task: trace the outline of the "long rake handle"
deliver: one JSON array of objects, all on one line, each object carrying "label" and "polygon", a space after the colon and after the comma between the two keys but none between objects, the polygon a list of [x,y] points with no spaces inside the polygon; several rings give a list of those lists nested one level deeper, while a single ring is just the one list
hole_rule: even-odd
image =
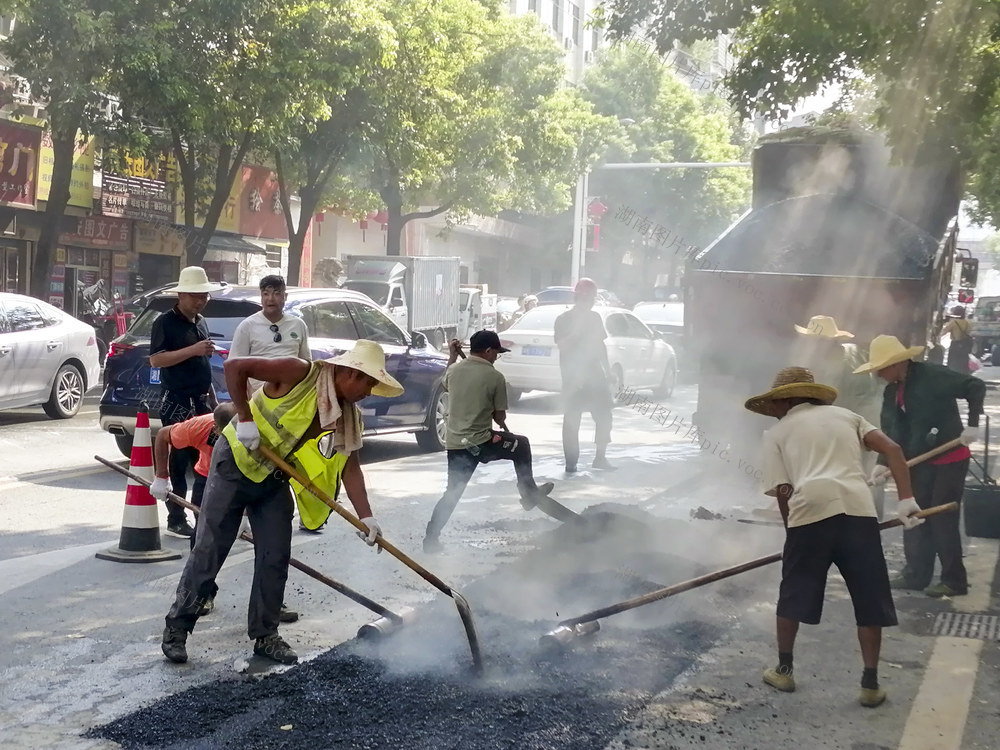
[{"label": "long rake handle", "polygon": [[[561,626],[571,627],[583,623],[601,619],[633,609],[696,588],[779,561],[783,554],[779,552],[711,573],[651,592],[647,594],[615,604],[560,622]],[[947,512],[955,511],[959,508],[956,501],[919,511],[915,516],[924,518]],[[897,518],[879,524],[880,531],[902,525],[902,521]]]},{"label": "long rake handle", "polygon": [[907,467],[911,468],[926,461],[948,452],[965,444],[961,438],[956,438],[906,461]]},{"label": "long rake handle", "polygon": [[[395,622],[402,622],[402,618],[382,605],[293,557],[290,557],[288,564],[333,589],[339,593],[383,617],[389,618]],[[94,456],[96,460],[117,472],[149,488],[150,483],[142,477],[99,456]],[[196,514],[200,514],[200,508],[194,505],[173,492],[168,492],[169,498],[174,502],[192,511]],[[239,537],[252,544],[255,543],[252,534],[243,531]]]}]

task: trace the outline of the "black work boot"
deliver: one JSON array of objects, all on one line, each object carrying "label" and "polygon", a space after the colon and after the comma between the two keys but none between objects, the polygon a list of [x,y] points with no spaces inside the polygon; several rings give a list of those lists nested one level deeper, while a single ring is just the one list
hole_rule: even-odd
[{"label": "black work boot", "polygon": [[168,627],[167,626],[164,631],[161,644],[161,649],[165,656],[171,661],[175,663],[184,663],[188,660],[186,649],[186,640],[188,635],[187,631],[182,628]]},{"label": "black work boot", "polygon": [[275,633],[264,637],[257,638],[254,647],[254,653],[259,656],[271,659],[282,664],[293,664],[297,662],[297,655],[291,647],[281,638],[279,634]]}]

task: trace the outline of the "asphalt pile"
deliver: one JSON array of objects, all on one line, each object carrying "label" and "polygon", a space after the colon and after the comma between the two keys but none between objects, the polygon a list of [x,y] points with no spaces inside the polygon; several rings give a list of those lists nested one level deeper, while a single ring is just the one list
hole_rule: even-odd
[{"label": "asphalt pile", "polygon": [[443,597],[424,608],[418,621],[378,644],[350,641],[292,669],[260,678],[241,676],[204,685],[168,697],[87,734],[119,742],[125,748],[379,748],[491,750],[590,750],[604,747],[656,694],[667,687],[719,638],[719,621],[672,599],[605,621],[596,636],[563,653],[541,652],[537,639],[561,620],[704,572],[688,560],[665,553],[659,531],[648,521],[602,511],[585,516],[585,523],[565,525],[541,537],[538,549],[463,589],[474,609],[486,667],[485,677],[473,678],[468,645],[452,602]]}]

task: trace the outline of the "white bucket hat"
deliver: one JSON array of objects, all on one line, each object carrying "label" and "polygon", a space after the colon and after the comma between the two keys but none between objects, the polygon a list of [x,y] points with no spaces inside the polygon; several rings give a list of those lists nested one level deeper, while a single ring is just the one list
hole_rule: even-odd
[{"label": "white bucket hat", "polygon": [[873,340],[870,347],[869,361],[854,370],[855,374],[875,372],[900,362],[911,359],[922,352],[925,347],[919,346],[905,347],[895,336],[881,335]]},{"label": "white bucket hat", "polygon": [[854,338],[854,333],[839,329],[835,320],[833,317],[824,315],[816,315],[811,318],[809,322],[805,327],[797,325],[793,326],[799,334],[834,339],[843,339]]},{"label": "white bucket hat", "polygon": [[210,282],[205,271],[202,267],[194,266],[189,266],[181,270],[177,286],[170,291],[181,293],[206,293],[217,291],[222,288],[222,285]]},{"label": "white bucket hat", "polygon": [[332,358],[321,361],[325,363],[356,369],[380,381],[371,391],[372,395],[391,398],[400,396],[404,393],[404,389],[398,381],[385,371],[385,353],[381,346],[373,341],[361,339],[356,341],[354,348],[350,351]]}]

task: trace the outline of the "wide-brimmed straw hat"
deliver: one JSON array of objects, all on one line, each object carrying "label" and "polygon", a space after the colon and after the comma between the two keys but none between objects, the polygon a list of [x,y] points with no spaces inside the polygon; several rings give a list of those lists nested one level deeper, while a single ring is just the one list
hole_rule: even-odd
[{"label": "wide-brimmed straw hat", "polygon": [[854,338],[854,333],[839,329],[834,318],[826,315],[815,315],[810,320],[806,327],[795,325],[794,327],[797,332],[803,335],[816,336],[824,338],[837,339],[841,339]]},{"label": "wide-brimmed straw hat", "polygon": [[217,291],[222,288],[222,285],[210,282],[205,271],[202,267],[194,266],[189,266],[181,270],[179,277],[178,283],[171,291],[178,293],[206,293]]},{"label": "wide-brimmed straw hat", "polygon": [[854,374],[860,374],[878,371],[897,363],[911,359],[922,352],[925,346],[917,346],[905,347],[895,336],[885,335],[880,335],[872,341],[869,354],[869,361],[854,370]]},{"label": "wide-brimmed straw hat", "polygon": [[370,391],[372,395],[392,398],[404,394],[404,389],[398,381],[386,372],[385,365],[385,353],[381,346],[373,341],[361,339],[356,341],[354,348],[348,352],[333,358],[321,360],[325,363],[356,369],[380,382]]},{"label": "wide-brimmed straw hat", "polygon": [[750,411],[767,416],[773,416],[772,407],[772,402],[779,399],[800,398],[816,399],[825,404],[831,404],[836,400],[838,393],[836,389],[827,385],[816,383],[812,371],[802,367],[788,367],[779,371],[775,377],[771,390],[763,394],[748,399],[745,403],[745,408]]}]

